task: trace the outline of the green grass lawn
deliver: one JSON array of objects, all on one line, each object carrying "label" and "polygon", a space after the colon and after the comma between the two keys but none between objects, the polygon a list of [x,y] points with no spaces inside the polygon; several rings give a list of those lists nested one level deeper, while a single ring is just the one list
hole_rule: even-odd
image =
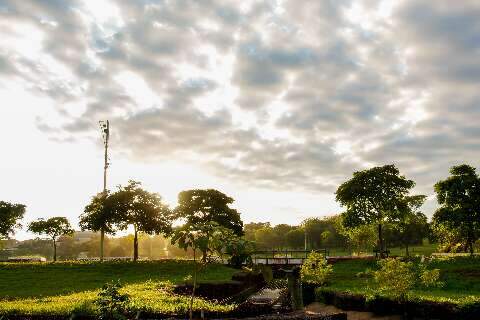
[{"label": "green grass lawn", "polygon": [[[92,303],[103,284],[113,280],[120,280],[124,287],[124,291],[131,295],[131,309],[147,311],[154,313],[184,313],[187,309],[188,297],[178,296],[166,291],[161,282],[168,281],[174,284],[183,283],[183,279],[190,274],[194,265],[188,261],[173,261],[141,262],[108,262],[104,263],[92,262],[32,263],[0,263],[0,314],[20,314],[67,315],[76,310],[85,310],[89,314],[94,309]],[[199,273],[199,281],[207,281],[230,280],[232,276],[237,270],[221,265],[210,265]],[[216,311],[225,311],[231,309],[231,306],[212,303],[198,298],[195,302],[195,308]]]},{"label": "green grass lawn", "polygon": [[[445,284],[442,288],[414,289],[412,293],[412,297],[426,300],[437,301],[448,301],[459,305],[472,302],[480,301],[480,258],[458,257],[459,258],[441,259],[436,259],[432,261],[429,268],[436,268],[440,269],[440,280]],[[367,294],[374,285],[371,279],[357,277],[356,274],[364,271],[368,268],[373,270],[377,268],[377,261],[359,260],[354,260],[350,261],[341,261],[333,265],[333,274],[330,283],[325,289],[330,290],[355,293],[360,294]]]},{"label": "green grass lawn", "polygon": [[[422,255],[429,256],[433,253],[437,251],[437,244],[423,244],[425,245],[414,246],[410,247],[409,250],[410,256]],[[328,250],[330,256],[348,256],[353,253],[342,248],[330,248]],[[405,248],[396,247],[388,248],[390,251],[390,255],[395,256],[405,256],[406,254]],[[361,254],[370,254],[370,255],[374,254],[373,250],[368,251]]]}]

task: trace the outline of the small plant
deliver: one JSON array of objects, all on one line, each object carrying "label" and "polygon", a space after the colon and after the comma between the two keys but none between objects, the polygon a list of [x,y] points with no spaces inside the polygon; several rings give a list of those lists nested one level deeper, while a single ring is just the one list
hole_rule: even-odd
[{"label": "small plant", "polygon": [[437,269],[428,270],[423,267],[423,269],[420,274],[420,278],[421,284],[425,287],[443,287],[444,283],[440,281],[439,282],[440,275],[440,271],[441,270]]},{"label": "small plant", "polygon": [[118,291],[122,288],[120,281],[114,282],[113,281],[104,285],[99,293],[97,298],[94,303],[98,308],[100,314],[99,317],[100,319],[111,320],[111,319],[120,320],[127,319],[127,308],[129,301],[129,296],[126,294],[122,294]]},{"label": "small plant", "polygon": [[425,287],[438,287],[443,285],[443,283],[439,282],[440,273],[439,269],[427,270],[425,264],[415,264],[412,262],[405,262],[398,259],[389,258],[379,261],[380,269],[374,272],[374,279],[377,286],[377,292],[385,294],[400,300],[406,300],[411,290],[416,286]]},{"label": "small plant", "polygon": [[377,289],[380,293],[384,293],[400,300],[406,299],[410,290],[415,286],[416,280],[416,276],[412,262],[404,262],[398,259],[385,259],[380,261],[379,260],[380,269],[374,272],[374,279],[377,285]]},{"label": "small plant", "polygon": [[300,271],[302,281],[307,283],[319,285],[325,285],[329,277],[333,271],[333,266],[329,265],[323,255],[319,253],[315,252],[311,252],[306,259],[303,264]]}]

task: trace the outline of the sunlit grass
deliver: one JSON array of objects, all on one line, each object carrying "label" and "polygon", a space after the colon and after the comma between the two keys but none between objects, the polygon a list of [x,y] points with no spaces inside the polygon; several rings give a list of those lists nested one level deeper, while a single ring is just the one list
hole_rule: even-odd
[{"label": "sunlit grass", "polygon": [[[73,313],[78,313],[90,315],[95,315],[97,311],[94,302],[99,290],[96,290],[57,296],[21,299],[6,301],[0,301],[0,314],[13,315],[43,315],[47,316],[60,315],[69,315]],[[125,286],[120,292],[127,293],[130,297],[130,302],[128,308],[131,312],[135,313],[139,311],[151,314],[184,314],[188,312],[189,302],[189,297],[173,294],[172,292],[164,290],[161,282],[148,281],[140,284],[134,284]],[[193,305],[194,311],[205,310],[212,312],[227,312],[233,309],[235,305],[220,304],[202,299],[196,298]]]},{"label": "sunlit grass", "polygon": [[[460,306],[467,305],[474,303],[480,303],[480,258],[460,257],[447,259],[435,259],[431,262],[430,267],[440,269],[440,279],[444,284],[442,288],[416,289],[411,292],[410,299],[440,302],[449,302]],[[329,285],[322,289],[340,292],[347,292],[355,294],[366,295],[373,292],[374,286],[370,278],[356,277],[357,273],[362,272],[369,268],[373,270],[377,269],[377,261],[357,260],[336,262],[333,267],[334,271],[329,284]]]},{"label": "sunlit grass", "polygon": [[[124,286],[121,290],[130,295],[129,309],[133,312],[141,311],[152,314],[184,314],[188,311],[189,297],[174,294],[165,288],[165,281],[174,284],[183,283],[185,277],[191,273],[193,266],[190,261],[162,261],[158,262],[110,262],[106,263],[78,262],[68,262],[52,264],[38,263],[29,264],[15,263],[0,263],[0,315],[52,315],[65,316],[74,313],[94,315],[97,309],[93,303],[102,285],[110,281],[119,279]],[[199,276],[200,282],[208,281],[229,280],[236,270],[220,265],[210,265],[200,272]],[[194,299],[194,310],[203,310],[213,312],[225,312],[232,309],[234,305],[224,305],[202,299]]]}]

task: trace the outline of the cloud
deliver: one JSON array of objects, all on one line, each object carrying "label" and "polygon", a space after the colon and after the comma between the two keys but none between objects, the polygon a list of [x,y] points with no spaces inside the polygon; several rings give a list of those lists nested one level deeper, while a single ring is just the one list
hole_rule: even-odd
[{"label": "cloud", "polygon": [[430,194],[435,181],[446,175],[449,166],[461,162],[478,165],[480,81],[480,6],[476,0],[459,2],[418,0],[322,1],[299,2],[294,0],[274,1],[115,1],[25,1],[0,1],[0,29],[5,36],[0,51],[0,78],[9,81],[19,81],[39,95],[49,97],[58,115],[53,119],[38,115],[38,128],[53,139],[96,138],[97,120],[110,118],[117,149],[137,161],[176,159],[194,161],[213,174],[229,179],[267,188],[330,192],[356,169],[395,162],[407,176],[418,181],[418,191]]}]

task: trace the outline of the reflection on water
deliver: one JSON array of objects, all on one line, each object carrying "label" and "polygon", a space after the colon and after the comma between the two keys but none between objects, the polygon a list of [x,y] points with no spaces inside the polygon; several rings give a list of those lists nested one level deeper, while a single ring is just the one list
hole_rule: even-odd
[{"label": "reflection on water", "polygon": [[334,313],[343,312],[347,313],[348,320],[368,320],[372,319],[377,320],[402,320],[402,316],[398,315],[382,316],[375,315],[370,312],[348,311],[343,310],[338,308],[334,306],[323,304],[316,302],[309,305],[305,308],[306,312],[323,313]]}]

